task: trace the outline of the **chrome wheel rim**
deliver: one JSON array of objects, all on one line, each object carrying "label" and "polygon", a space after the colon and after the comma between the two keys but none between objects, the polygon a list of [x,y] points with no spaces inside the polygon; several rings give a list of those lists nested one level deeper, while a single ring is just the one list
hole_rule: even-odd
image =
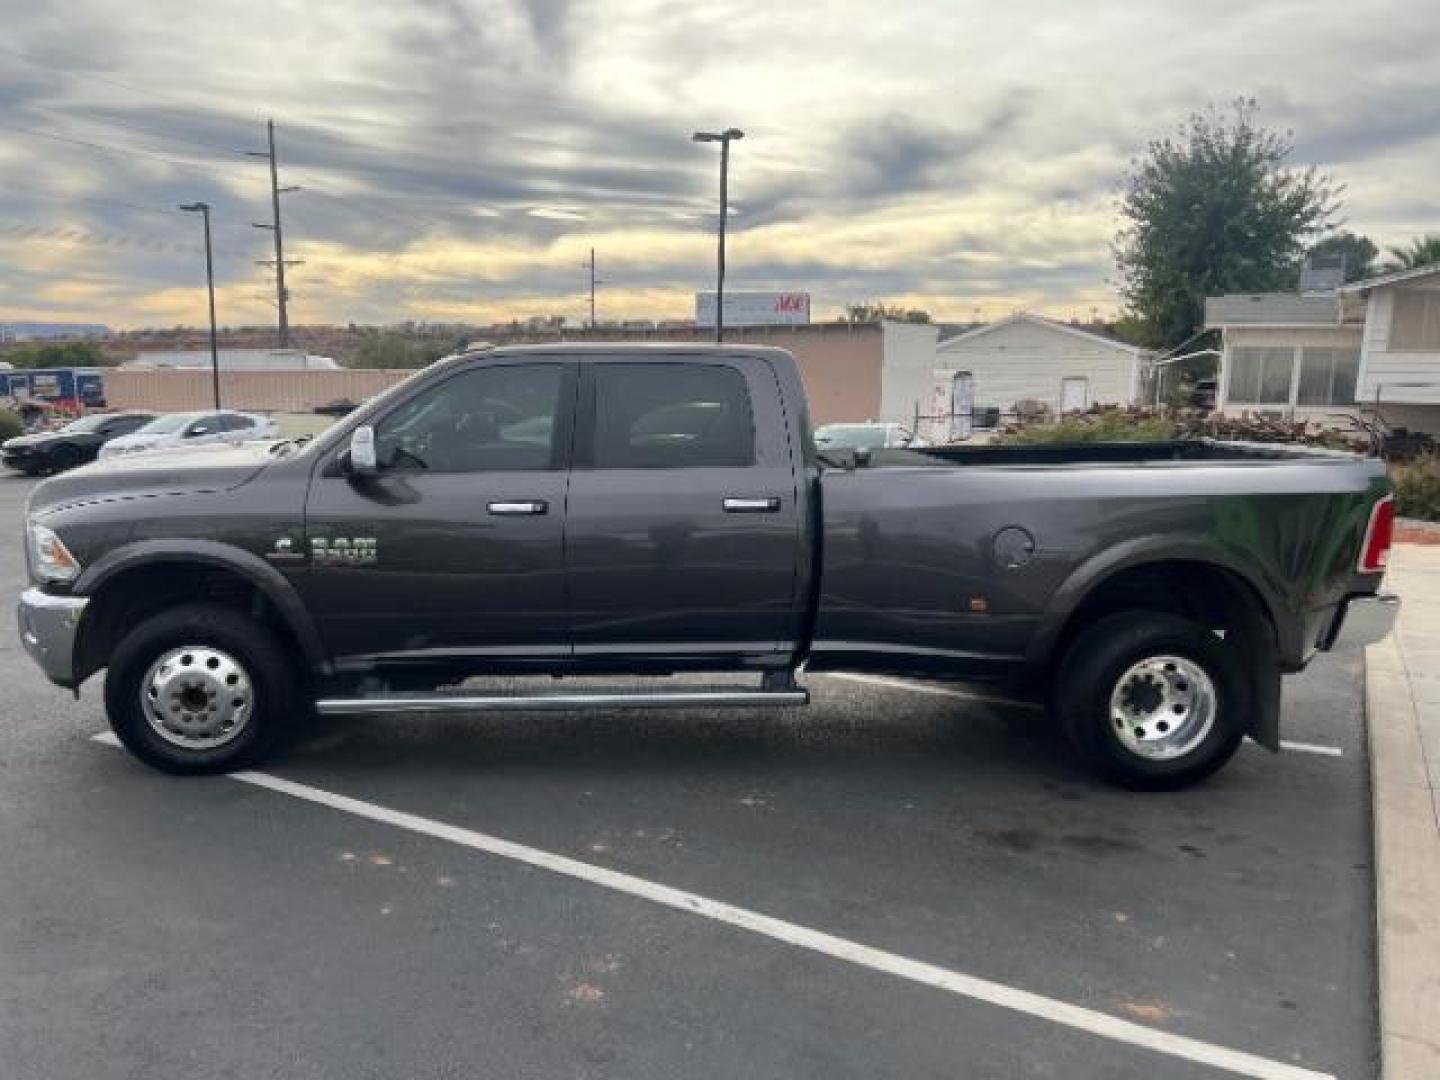
[{"label": "chrome wheel rim", "polygon": [[1173,760],[1189,753],[1203,742],[1214,726],[1218,709],[1218,696],[1213,680],[1201,665],[1184,657],[1162,655],[1141,659],[1125,670],[1116,682],[1110,698],[1109,717],[1117,739],[1123,748],[1136,756],[1153,761]]},{"label": "chrome wheel rim", "polygon": [[253,683],[242,665],[229,654],[209,646],[191,645],[168,650],[151,664],[140,686],[141,707],[152,730],[168,743],[188,749],[211,749],[228,744],[240,735],[250,720],[254,703]]}]

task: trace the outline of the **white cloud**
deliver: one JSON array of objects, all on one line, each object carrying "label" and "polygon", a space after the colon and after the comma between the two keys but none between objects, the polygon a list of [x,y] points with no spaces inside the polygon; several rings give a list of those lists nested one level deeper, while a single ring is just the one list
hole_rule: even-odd
[{"label": "white cloud", "polygon": [[1294,130],[1298,152],[1346,182],[1348,225],[1387,244],[1440,224],[1440,144],[1430,18],[1413,0],[1371,0],[1362,12],[1333,0],[1036,1],[914,0],[879,10],[868,0],[785,6],[753,0],[422,0],[386,5],[319,0],[75,1],[57,10],[0,0],[8,37],[0,52],[0,228],[12,255],[0,269],[0,313],[134,323],[182,317],[197,274],[195,222],[154,212],[197,197],[214,202],[226,322],[270,318],[259,267],[269,237],[248,225],[267,216],[264,169],[236,151],[259,147],[264,116],[276,116],[286,177],[309,190],[286,198],[292,249],[309,261],[292,275],[296,321],[468,317],[555,310],[578,314],[582,257],[594,245],[609,282],[601,302],[615,316],[683,314],[711,273],[716,151],[689,143],[691,129],[735,124],[748,134],[734,151],[731,273],[736,284],[810,289],[822,314],[864,297],[909,300],[958,319],[1022,304],[1062,313],[1114,306],[1108,243],[1115,230],[1114,194],[1128,158],[1205,103],[1254,93],[1268,122]]}]

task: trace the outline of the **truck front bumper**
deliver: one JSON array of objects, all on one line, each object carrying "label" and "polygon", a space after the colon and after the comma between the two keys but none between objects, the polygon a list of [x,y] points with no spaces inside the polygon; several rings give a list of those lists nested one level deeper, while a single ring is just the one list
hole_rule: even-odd
[{"label": "truck front bumper", "polygon": [[1376,643],[1390,634],[1398,617],[1400,598],[1392,594],[1378,594],[1371,596],[1352,597],[1342,603],[1336,618],[1327,648],[1333,651],[1359,648]]},{"label": "truck front bumper", "polygon": [[82,597],[53,596],[33,587],[22,592],[17,609],[20,636],[23,646],[50,680],[60,686],[73,690],[76,684],[75,675],[74,648],[80,620],[89,599]]}]

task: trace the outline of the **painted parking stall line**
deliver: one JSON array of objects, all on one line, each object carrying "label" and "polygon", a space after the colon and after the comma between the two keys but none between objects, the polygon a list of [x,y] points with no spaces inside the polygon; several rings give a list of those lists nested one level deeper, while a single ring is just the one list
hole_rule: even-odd
[{"label": "painted parking stall line", "polygon": [[[851,964],[1121,1043],[1259,1080],[1336,1080],[1332,1075],[1148,1027],[1101,1012],[872,947],[722,901],[490,835],[289,780],[263,772],[247,771],[229,774],[230,779],[276,793],[588,883],[721,923]],[[120,745],[113,733],[95,735],[92,740],[115,748]]]},{"label": "painted parking stall line", "polygon": [[1342,748],[1333,746],[1285,740],[1281,740],[1280,745],[1283,750],[1307,753],[1323,756],[1338,757],[1344,757],[1344,752]]}]

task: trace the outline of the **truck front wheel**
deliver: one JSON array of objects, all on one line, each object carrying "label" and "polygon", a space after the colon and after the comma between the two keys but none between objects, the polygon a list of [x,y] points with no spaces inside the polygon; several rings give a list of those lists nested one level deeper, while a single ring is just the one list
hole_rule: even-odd
[{"label": "truck front wheel", "polygon": [[110,661],[105,682],[105,706],[114,732],[131,754],[157,769],[178,774],[211,774],[232,771],[256,764],[275,749],[297,707],[296,677],[275,635],[258,622],[233,609],[217,605],[178,606],[142,621],[121,640]]},{"label": "truck front wheel", "polygon": [[1051,705],[1076,753],[1099,774],[1125,787],[1148,790],[1180,789],[1215,773],[1234,754],[1246,730],[1249,696],[1245,666],[1233,645],[1207,626],[1167,613],[1138,610],[1109,615],[1088,626],[1075,638],[1060,661]]}]

